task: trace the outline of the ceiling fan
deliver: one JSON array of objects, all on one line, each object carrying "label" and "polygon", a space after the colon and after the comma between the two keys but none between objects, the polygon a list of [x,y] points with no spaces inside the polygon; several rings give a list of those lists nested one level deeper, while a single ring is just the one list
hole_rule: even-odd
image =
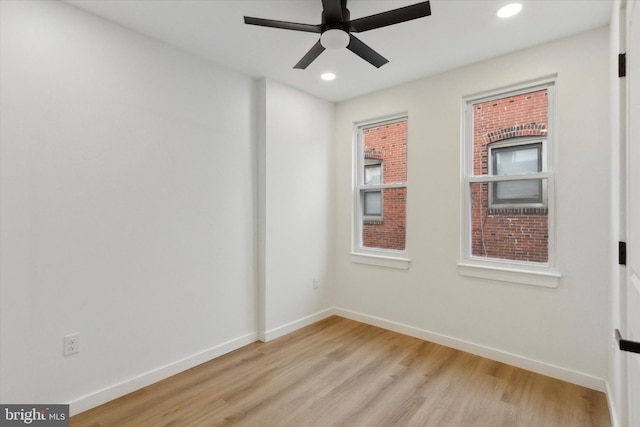
[{"label": "ceiling fan", "polygon": [[243,17],[246,24],[321,34],[320,39],[293,68],[304,69],[310,64],[326,49],[339,49],[345,47],[368,62],[378,68],[385,64],[389,61],[353,35],[354,32],[362,32],[395,24],[431,15],[430,5],[428,1],[353,20],[350,20],[350,13],[347,7],[347,0],[323,0],[322,24],[316,25],[250,17]]}]

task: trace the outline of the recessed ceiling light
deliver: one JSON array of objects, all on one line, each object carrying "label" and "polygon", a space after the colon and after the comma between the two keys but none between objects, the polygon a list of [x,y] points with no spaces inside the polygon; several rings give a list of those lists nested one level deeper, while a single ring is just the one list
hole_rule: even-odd
[{"label": "recessed ceiling light", "polygon": [[519,13],[522,9],[522,4],[518,3],[512,3],[504,6],[497,11],[497,16],[501,18],[506,18],[511,17]]},{"label": "recessed ceiling light", "polygon": [[328,81],[334,80],[336,78],[336,74],[329,72],[325,73],[324,72],[321,76],[321,79]]}]

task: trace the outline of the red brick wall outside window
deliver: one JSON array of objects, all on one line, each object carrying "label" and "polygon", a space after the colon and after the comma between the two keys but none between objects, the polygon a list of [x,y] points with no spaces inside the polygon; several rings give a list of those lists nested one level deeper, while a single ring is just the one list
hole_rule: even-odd
[{"label": "red brick wall outside window", "polygon": [[[490,258],[544,263],[548,262],[548,213],[546,208],[532,209],[523,208],[491,209],[489,202],[489,183],[473,183],[471,190],[472,255]],[[473,175],[489,175],[489,148],[491,144],[499,142],[504,143],[510,140],[516,141],[516,138],[537,137],[541,140],[546,138],[548,123],[548,93],[546,89],[474,104],[473,105],[473,163]]]},{"label": "red brick wall outside window", "polygon": [[[406,182],[407,176],[407,120],[370,127],[363,130],[364,144],[364,158],[381,160],[383,184]],[[399,250],[404,250],[406,245],[406,188],[382,189],[383,200],[382,207],[382,218],[378,220],[363,220],[362,231],[363,247]]]}]

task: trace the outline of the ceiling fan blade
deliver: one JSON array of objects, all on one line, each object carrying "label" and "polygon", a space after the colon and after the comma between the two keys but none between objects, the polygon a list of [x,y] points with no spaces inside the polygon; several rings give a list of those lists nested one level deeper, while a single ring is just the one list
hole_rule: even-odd
[{"label": "ceiling fan blade", "polygon": [[346,49],[348,49],[362,58],[376,67],[379,68],[390,61],[383,57],[363,42],[351,34],[350,35],[350,41]]},{"label": "ceiling fan blade", "polygon": [[245,24],[263,26],[267,27],[291,30],[308,32],[317,33],[321,33],[321,25],[315,25],[274,20],[259,18],[249,17],[245,16],[244,18]]},{"label": "ceiling fan blade", "polygon": [[294,67],[294,69],[306,69],[308,65],[312,63],[325,49],[321,44],[319,40],[307,53]]},{"label": "ceiling fan blade", "polygon": [[326,23],[341,23],[343,20],[343,2],[346,9],[346,0],[322,0],[323,6],[323,17]]},{"label": "ceiling fan blade", "polygon": [[430,2],[426,1],[417,4],[408,6],[369,16],[350,21],[350,30],[356,32],[362,32],[411,20],[424,17],[431,15]]}]

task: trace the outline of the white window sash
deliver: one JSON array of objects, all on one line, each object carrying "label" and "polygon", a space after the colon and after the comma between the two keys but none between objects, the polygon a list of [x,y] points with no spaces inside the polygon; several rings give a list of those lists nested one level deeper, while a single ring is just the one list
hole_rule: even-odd
[{"label": "white window sash", "polygon": [[498,176],[494,175],[486,175],[467,177],[466,179],[468,183],[484,183],[491,182],[514,181],[524,180],[547,179],[552,179],[553,175],[551,172],[540,172],[536,173],[532,173],[513,175],[502,175]]},{"label": "white window sash", "polygon": [[357,187],[357,189],[366,191],[371,190],[378,190],[392,188],[404,188],[408,187],[406,182],[401,182],[403,183],[394,183],[382,184],[368,185],[364,185],[364,184]]}]

